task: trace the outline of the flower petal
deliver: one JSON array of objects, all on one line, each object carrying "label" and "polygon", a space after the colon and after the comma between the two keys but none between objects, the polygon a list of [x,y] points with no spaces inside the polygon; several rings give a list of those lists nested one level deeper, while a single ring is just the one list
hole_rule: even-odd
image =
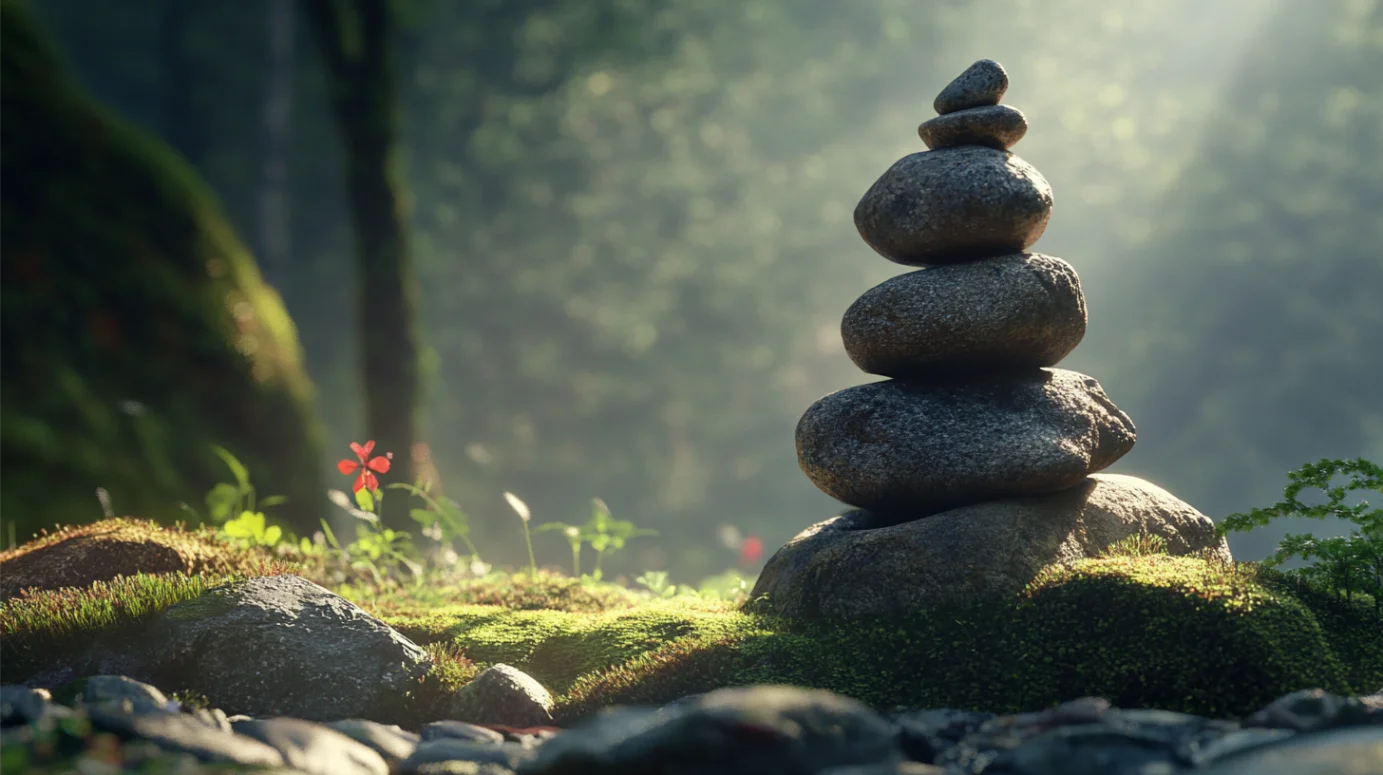
[{"label": "flower petal", "polygon": [[353,441],[350,445],[352,452],[356,454],[361,461],[364,461],[368,455],[368,451],[366,447]]},{"label": "flower petal", "polygon": [[360,464],[355,461],[343,459],[338,462],[337,467],[341,474],[350,475],[356,471]]},{"label": "flower petal", "polygon": [[390,470],[391,464],[390,460],[385,457],[379,456],[370,460],[367,465],[372,470],[379,473],[386,473]]},{"label": "flower petal", "polygon": [[363,470],[361,476],[365,485],[371,492],[378,490],[378,480],[373,473],[367,470]]},{"label": "flower petal", "polygon": [[368,457],[374,449],[375,445],[375,440],[368,440],[363,446],[363,452],[361,453],[364,457]]},{"label": "flower petal", "polygon": [[363,488],[366,482],[365,477],[368,472],[363,470],[360,475],[356,477],[352,487],[353,492],[357,492]]}]

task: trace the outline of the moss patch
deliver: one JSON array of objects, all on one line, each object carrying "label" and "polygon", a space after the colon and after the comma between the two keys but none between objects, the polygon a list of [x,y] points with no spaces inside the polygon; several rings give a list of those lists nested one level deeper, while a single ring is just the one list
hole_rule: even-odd
[{"label": "moss patch", "polygon": [[1373,691],[1383,659],[1367,638],[1383,626],[1368,600],[1347,607],[1325,595],[1301,599],[1282,589],[1260,583],[1254,570],[1229,568],[1197,558],[1155,556],[1092,559],[1044,573],[1020,596],[996,604],[940,607],[911,621],[882,619],[841,623],[792,621],[720,607],[656,602],[632,611],[595,614],[522,611],[483,606],[453,606],[422,616],[384,619],[418,641],[447,643],[480,667],[502,662],[527,671],[559,696],[559,718],[570,721],[607,704],[666,702],[686,694],[727,685],[785,683],[830,689],[882,708],[903,705],[1018,712],[1085,695],[1102,695],[1121,707],[1162,708],[1219,717],[1244,715],[1288,691],[1315,686],[1346,695]]},{"label": "moss patch", "polygon": [[84,525],[61,528],[36,540],[0,553],[0,600],[8,600],[24,589],[52,590],[67,587],[89,588],[94,582],[139,574],[179,573],[189,575],[200,574],[263,573],[272,562],[268,553],[242,550],[218,540],[208,530],[188,531],[179,526],[169,529],[146,520],[117,518]]},{"label": "moss patch", "polygon": [[221,444],[247,463],[260,492],[290,497],[278,514],[298,533],[310,533],[325,514],[321,433],[293,322],[193,170],[165,146],[97,105],[68,75],[23,1],[0,3],[0,105],[7,120],[0,124],[0,274],[0,345],[5,361],[0,427],[3,520],[21,542],[44,525],[81,523],[100,517],[94,489],[105,487],[117,508],[167,522],[179,519],[178,502],[198,503],[211,486],[229,477],[210,447]]}]

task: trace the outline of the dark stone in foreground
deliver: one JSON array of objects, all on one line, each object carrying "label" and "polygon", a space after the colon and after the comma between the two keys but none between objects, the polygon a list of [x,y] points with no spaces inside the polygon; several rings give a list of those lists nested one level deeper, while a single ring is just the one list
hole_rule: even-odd
[{"label": "dark stone in foreground", "polygon": [[1037,254],[1014,254],[962,264],[928,268],[896,276],[867,291],[852,304],[842,320],[842,336],[847,354],[858,367],[869,373],[898,378],[930,376],[951,372],[1053,366],[1078,346],[1086,330],[1087,315],[1079,278],[1073,267],[1058,258]]},{"label": "dark stone in foreground", "polygon": [[806,411],[796,429],[798,461],[810,480],[825,493],[852,506],[920,518],[947,509],[1003,497],[1047,493],[1075,486],[1090,474],[1110,465],[1132,449],[1136,435],[1132,421],[1107,397],[1095,378],[1059,368],[926,382],[893,380],[847,388],[822,398]]},{"label": "dark stone in foreground", "polygon": [[952,263],[1025,250],[1041,236],[1051,214],[1054,199],[1050,185],[1032,165],[1010,153],[980,146],[962,146],[907,155],[887,170],[862,197],[854,212],[854,221],[863,239],[878,253],[900,264],[918,266]]}]

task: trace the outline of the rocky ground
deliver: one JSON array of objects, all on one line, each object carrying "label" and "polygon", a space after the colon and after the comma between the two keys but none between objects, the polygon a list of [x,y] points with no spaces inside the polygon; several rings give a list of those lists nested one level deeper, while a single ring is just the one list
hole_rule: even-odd
[{"label": "rocky ground", "polygon": [[[1002,605],[947,609],[921,621],[801,622],[713,601],[657,600],[610,584],[590,585],[549,573],[374,588],[342,567],[285,564],[260,552],[232,551],[201,534],[169,532],[138,521],[113,521],[72,531],[0,555],[0,577],[50,589],[9,597],[0,611],[4,772],[200,772],[239,766],[310,772],[622,772],[949,773],[1383,772],[1383,698],[1368,695],[1383,686],[1380,621],[1369,600],[1344,600],[1293,585],[1280,576],[1194,558],[1131,552],[1088,561],[1036,578],[1027,593]],[[163,558],[156,577],[113,578],[125,552]],[[179,588],[160,581],[171,578],[206,580]]]}]

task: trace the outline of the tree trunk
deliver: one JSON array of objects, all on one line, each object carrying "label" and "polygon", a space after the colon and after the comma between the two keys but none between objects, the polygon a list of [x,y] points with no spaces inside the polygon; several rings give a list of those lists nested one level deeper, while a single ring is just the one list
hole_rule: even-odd
[{"label": "tree trunk", "polygon": [[294,55],[295,0],[270,0],[267,22],[268,52],[268,79],[262,115],[263,153],[259,201],[259,260],[265,277],[271,284],[280,286],[289,275],[287,267],[292,248],[289,193],[292,116],[294,101],[295,66]]},{"label": "tree trunk", "polygon": [[[418,292],[407,245],[405,202],[396,142],[398,118],[393,39],[395,23],[391,0],[304,0],[306,16],[318,39],[328,70],[331,100],[344,141],[349,202],[356,244],[362,362],[368,435],[377,442],[377,451],[395,453],[389,481],[414,481],[415,410],[419,395],[418,345],[414,322]],[[380,520],[393,528],[403,527],[407,519],[389,519],[386,513]],[[391,507],[390,514],[406,513]]]}]

